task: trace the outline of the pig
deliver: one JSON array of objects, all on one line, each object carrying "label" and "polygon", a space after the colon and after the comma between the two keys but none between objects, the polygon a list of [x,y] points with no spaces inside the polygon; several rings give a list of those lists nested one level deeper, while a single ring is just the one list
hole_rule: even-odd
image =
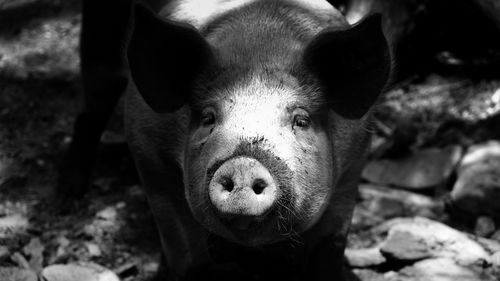
[{"label": "pig", "polygon": [[[80,40],[80,68],[84,97],[84,106],[82,111],[78,116],[74,124],[72,140],[60,165],[56,188],[52,197],[56,199],[59,211],[66,212],[72,211],[77,203],[81,202],[90,185],[93,164],[95,159],[100,138],[112,114],[119,99],[126,91],[129,79],[125,57],[125,46],[131,31],[131,24],[133,0],[108,0],[104,1],[82,0],[82,20]],[[166,0],[141,0],[154,10],[159,11],[165,4]]]},{"label": "pig", "polygon": [[348,276],[343,264],[343,253],[357,191],[357,185],[370,137],[369,129],[372,109],[388,81],[391,73],[391,52],[381,27],[381,16],[371,15],[352,26],[329,2],[319,0],[172,0],[157,13],[140,4],[135,7],[134,29],[128,43],[127,60],[131,79],[125,99],[125,125],[126,137],[158,227],[167,264],[169,280],[205,280],[209,278],[240,280],[346,280]]},{"label": "pig", "polygon": [[391,75],[391,51],[383,32],[379,15],[369,15],[352,26],[327,0],[151,0],[150,6],[115,0],[100,2],[85,0],[81,47],[83,80],[86,96],[86,108],[76,121],[74,137],[59,182],[59,193],[75,198],[84,194],[89,181],[90,168],[99,138],[118,98],[125,91],[125,125],[126,137],[159,231],[166,266],[166,280],[347,280],[349,274],[344,267],[343,254],[357,192],[357,185],[369,141],[372,112]]}]

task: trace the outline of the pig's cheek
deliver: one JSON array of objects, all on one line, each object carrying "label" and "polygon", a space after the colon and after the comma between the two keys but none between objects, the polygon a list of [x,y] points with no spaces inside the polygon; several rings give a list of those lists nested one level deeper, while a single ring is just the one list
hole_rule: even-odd
[{"label": "pig's cheek", "polygon": [[[332,165],[331,152],[328,145],[328,140],[327,136],[324,132],[311,130],[309,131],[296,132],[297,139],[297,144],[296,148],[297,154],[295,158],[296,164],[296,179],[295,183],[296,201],[296,207],[302,215],[305,220],[304,224],[309,225],[314,222],[322,210],[331,187],[333,178],[332,171]],[[301,135],[297,136],[300,132]]]},{"label": "pig's cheek", "polygon": [[315,173],[314,169],[316,168],[312,162],[311,158],[313,151],[311,143],[311,139],[304,130],[298,131],[298,130],[294,132],[296,140],[294,148],[295,153],[294,162],[292,165],[295,175],[294,183],[295,203],[295,207],[300,210],[309,195],[307,193],[312,183],[311,180],[311,174]]},{"label": "pig's cheek", "polygon": [[187,155],[186,164],[188,165],[187,169],[187,173],[185,173],[185,181],[188,185],[186,188],[186,195],[189,200],[192,207],[196,206],[197,207],[201,206],[204,200],[204,188],[206,165],[208,161],[207,157],[204,157],[204,150],[205,144],[209,141],[213,128],[208,127],[206,128],[200,128],[193,132],[186,149]]},{"label": "pig's cheek", "polygon": [[213,131],[215,127],[213,126],[209,126],[211,127],[201,127],[194,131],[191,138],[190,139],[190,147],[194,149],[201,150],[203,149],[203,147],[208,140]]},{"label": "pig's cheek", "polygon": [[188,144],[187,151],[189,165],[196,167],[194,172],[198,174],[204,174],[209,155],[207,152],[206,144],[210,141],[214,127],[201,127],[194,132]]}]

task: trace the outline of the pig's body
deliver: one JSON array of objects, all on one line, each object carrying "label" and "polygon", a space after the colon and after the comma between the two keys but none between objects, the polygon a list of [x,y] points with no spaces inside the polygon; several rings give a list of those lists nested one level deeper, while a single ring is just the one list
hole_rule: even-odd
[{"label": "pig's body", "polygon": [[[228,12],[235,11],[246,5],[248,5],[259,0],[208,0],[204,1],[194,0],[173,0],[168,2],[160,12],[161,15],[180,22],[184,22],[190,24],[199,30],[201,30],[207,25]],[[316,19],[320,19],[325,23],[331,23],[337,20],[344,21],[342,15],[325,0],[287,0],[285,2],[307,10],[314,14]]]},{"label": "pig's body", "polygon": [[[366,51],[361,52],[359,59],[374,65],[376,73],[368,75],[354,73],[361,81],[349,76],[335,83],[325,80],[323,67],[351,68],[351,62],[344,62],[343,53],[330,58],[328,52],[319,60],[315,56],[322,56],[322,44],[310,44],[325,28],[332,32],[348,30],[349,26],[341,14],[325,1],[285,0],[185,1],[173,0],[159,12],[164,18],[189,24],[197,28],[185,30],[201,36],[191,39],[206,42],[192,48],[197,52],[183,53],[190,43],[169,49],[174,37],[160,39],[158,50],[165,51],[149,58],[149,48],[162,34],[147,35],[132,40],[129,55],[132,76],[135,80],[127,94],[125,116],[127,137],[160,232],[171,278],[213,278],[220,270],[222,277],[233,280],[254,276],[267,280],[345,280],[343,250],[357,191],[357,184],[368,140],[369,108],[387,80],[389,65],[387,48],[382,36],[366,39],[382,43],[381,52],[373,51],[378,58],[364,58]],[[192,69],[169,59],[173,56],[184,57],[191,62],[190,55],[195,56],[194,67],[210,55],[210,60],[189,80],[174,89],[167,88],[177,82],[175,67]],[[161,84],[150,79],[163,71],[150,64],[163,58],[165,66],[174,68]],[[357,45],[348,34],[339,36],[341,49],[332,51],[350,53],[349,44]],[[148,23],[146,12],[138,14],[136,33],[156,28],[139,26]],[[334,106],[326,94],[335,89],[344,104]],[[364,71],[364,62],[351,61],[356,71]],[[347,89],[360,97],[340,96]],[[377,86],[343,85],[345,83],[373,84]],[[311,45],[320,49],[304,50]],[[188,97],[182,102],[176,102],[180,97]],[[254,190],[246,187],[249,182]]]}]

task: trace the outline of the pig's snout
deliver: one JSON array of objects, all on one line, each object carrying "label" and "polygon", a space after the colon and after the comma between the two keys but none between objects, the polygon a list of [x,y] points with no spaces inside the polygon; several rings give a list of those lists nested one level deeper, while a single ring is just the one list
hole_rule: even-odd
[{"label": "pig's snout", "polygon": [[246,157],[239,157],[227,161],[218,168],[214,174],[209,184],[209,195],[211,202],[221,216],[226,217],[247,217],[262,218],[274,207],[277,196],[277,186],[270,172],[260,162],[255,159]]}]

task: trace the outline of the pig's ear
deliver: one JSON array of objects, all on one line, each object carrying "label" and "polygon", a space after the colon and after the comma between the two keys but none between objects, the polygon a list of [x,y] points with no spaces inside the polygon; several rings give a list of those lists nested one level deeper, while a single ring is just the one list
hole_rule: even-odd
[{"label": "pig's ear", "polygon": [[342,30],[327,29],[319,33],[306,48],[304,58],[306,65],[318,79],[322,86],[328,94],[329,103],[334,111],[345,118],[354,119],[362,117],[376,101],[388,81],[391,70],[391,60],[389,47],[381,27],[381,15],[373,14],[350,28]]},{"label": "pig's ear", "polygon": [[138,3],[135,7],[135,19],[134,30],[129,43],[127,54],[131,75],[139,91],[148,105],[157,112],[172,112],[183,106],[187,101],[193,86],[193,82],[203,71],[208,65],[212,57],[210,46],[194,27],[178,23],[161,18],[148,8]]}]

